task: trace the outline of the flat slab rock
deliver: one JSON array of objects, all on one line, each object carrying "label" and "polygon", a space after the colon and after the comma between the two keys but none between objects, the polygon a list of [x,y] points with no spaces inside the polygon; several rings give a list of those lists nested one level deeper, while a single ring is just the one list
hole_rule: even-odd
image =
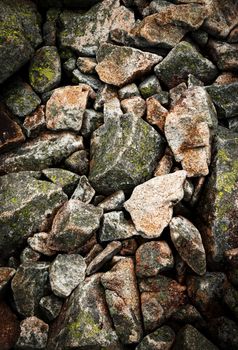
[{"label": "flat slab rock", "polygon": [[0,156],[0,172],[7,172],[5,173],[18,172],[24,170],[41,170],[49,167],[58,163],[63,159],[79,149],[83,149],[83,144],[82,137],[73,134],[68,132],[54,133],[47,132],[42,134],[38,137],[33,140],[27,142],[19,147],[15,150],[11,152],[6,153]]},{"label": "flat slab rock", "polygon": [[89,180],[95,190],[103,194],[108,194],[120,190],[128,190],[151,177],[157,161],[161,158],[164,147],[164,142],[161,136],[147,123],[141,119],[137,118],[133,115],[126,115],[115,117],[106,118],[105,124],[96,130],[91,141],[91,159]]},{"label": "flat slab rock", "polygon": [[172,218],[173,210],[173,206],[181,200],[183,199],[184,194],[183,185],[186,178],[186,171],[177,171],[173,173],[153,178],[136,187],[133,191],[131,197],[125,202],[124,206],[131,216],[136,229],[144,238],[155,238],[160,236],[163,230],[169,223]]},{"label": "flat slab rock", "polygon": [[0,244],[0,250],[2,255],[11,254],[11,251],[15,251],[32,233],[43,231],[47,229],[56,211],[67,199],[67,197],[59,187],[49,182],[38,180],[31,176],[21,172],[17,174],[10,174],[0,177],[0,200],[1,204],[0,213],[0,223],[1,227]]},{"label": "flat slab rock", "polygon": [[95,69],[99,76],[102,81],[106,83],[121,87],[122,86],[133,81],[137,78],[148,72],[158,63],[162,60],[162,57],[148,52],[144,52],[130,47],[111,45],[113,44],[104,43],[100,45],[100,46],[97,52],[97,59],[98,63]]}]

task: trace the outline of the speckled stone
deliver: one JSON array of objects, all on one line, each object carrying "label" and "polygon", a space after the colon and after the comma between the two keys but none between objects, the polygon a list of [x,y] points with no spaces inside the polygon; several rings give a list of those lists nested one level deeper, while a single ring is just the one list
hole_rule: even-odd
[{"label": "speckled stone", "polygon": [[76,199],[88,204],[89,203],[90,203],[93,198],[95,194],[95,190],[94,189],[91,185],[89,181],[85,175],[84,175],[80,177],[78,184],[74,192],[71,197],[71,199]]},{"label": "speckled stone", "polygon": [[0,267],[0,295],[1,295],[5,288],[9,283],[13,277],[15,275],[16,271],[14,268],[6,267]]},{"label": "speckled stone", "polygon": [[76,186],[80,178],[79,175],[76,174],[64,169],[58,168],[50,168],[42,170],[42,174],[48,179],[56,185],[62,188],[62,189],[65,193],[69,195],[72,194],[72,193]]},{"label": "speckled stone", "polygon": [[38,318],[34,316],[24,319],[20,324],[20,334],[16,344],[16,348],[18,349],[22,349],[23,350],[28,349],[33,350],[31,349],[43,350],[46,348],[48,337],[49,325],[44,322]]},{"label": "speckled stone", "polygon": [[173,330],[173,329],[168,326],[164,326],[151,333],[144,337],[140,344],[136,347],[136,350],[170,350],[173,343],[175,339],[175,334]]}]

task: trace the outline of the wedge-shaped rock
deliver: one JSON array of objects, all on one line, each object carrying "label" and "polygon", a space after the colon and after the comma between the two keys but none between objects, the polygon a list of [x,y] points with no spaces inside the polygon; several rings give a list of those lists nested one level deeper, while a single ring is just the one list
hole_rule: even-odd
[{"label": "wedge-shaped rock", "polygon": [[50,168],[42,170],[42,173],[45,177],[55,184],[62,188],[63,191],[67,194],[72,194],[72,193],[78,182],[80,177],[76,174],[67,170],[59,168]]},{"label": "wedge-shaped rock", "polygon": [[153,178],[146,182],[136,187],[128,201],[125,202],[124,206],[131,216],[137,230],[144,238],[152,238],[159,237],[164,229],[169,223],[172,218],[173,210],[173,206],[181,200],[183,199],[184,194],[183,185],[186,178],[186,171],[178,171],[173,173]]},{"label": "wedge-shaped rock", "polygon": [[52,95],[48,101],[46,107],[46,123],[48,129],[57,130],[72,130],[78,132],[81,128],[84,114],[89,96],[93,92],[89,85],[81,84],[77,86],[70,86],[62,87],[55,89]]},{"label": "wedge-shaped rock", "polygon": [[136,343],[140,341],[142,334],[142,329],[140,317],[140,313],[139,294],[136,279],[133,261],[131,258],[125,258],[117,263],[111,270],[102,276],[101,281],[105,289],[106,299],[109,309],[118,337],[123,344],[127,344]]},{"label": "wedge-shaped rock", "polygon": [[148,72],[158,63],[162,60],[162,57],[148,52],[145,52],[129,47],[118,46],[106,43],[101,44],[97,53],[97,57],[98,65],[96,66],[96,70],[100,78],[103,82],[117,86],[122,86],[129,83],[133,81],[137,78],[143,76],[143,74]]},{"label": "wedge-shaped rock", "polygon": [[120,6],[120,0],[105,0],[95,5],[86,13],[65,10],[61,15],[61,22],[63,29],[59,35],[60,43],[63,48],[70,48],[77,51],[79,53],[85,55],[94,56],[101,41],[107,41],[111,29],[122,28],[127,31],[130,30],[134,23],[134,16],[132,12],[123,6]]},{"label": "wedge-shaped rock", "polygon": [[80,348],[97,349],[103,348],[112,349],[121,349],[119,343],[117,335],[113,328],[106,303],[104,290],[100,282],[102,274],[95,274],[87,279],[75,289],[65,305],[56,321],[54,322],[48,345],[48,350],[59,350]]},{"label": "wedge-shaped rock", "polygon": [[33,233],[43,230],[47,230],[53,216],[58,208],[67,200],[67,196],[63,193],[61,189],[53,184],[45,181],[40,181],[24,173],[11,174],[0,177],[0,200],[1,204],[0,209],[0,224],[1,228],[0,241],[0,248],[1,256],[10,255],[12,251],[15,251],[24,241],[28,237]]},{"label": "wedge-shaped rock", "polygon": [[173,329],[168,326],[164,326],[151,333],[144,337],[142,341],[136,348],[136,350],[170,350],[175,338],[175,334],[173,330]]},{"label": "wedge-shaped rock", "polygon": [[164,147],[164,143],[162,138],[149,124],[133,115],[122,115],[117,118],[111,117],[106,120],[105,124],[95,131],[91,143],[91,166],[89,180],[95,190],[100,193],[107,194],[120,190],[128,190],[151,177],[157,161],[161,158]]},{"label": "wedge-shaped rock", "polygon": [[211,83],[216,77],[218,73],[216,66],[210,61],[203,56],[188,42],[182,41],[170,51],[168,55],[164,59],[164,60],[155,67],[155,72],[159,79],[166,85],[170,88],[172,88],[183,82],[186,82],[189,74],[193,75],[198,79],[202,81],[207,84]]},{"label": "wedge-shaped rock", "polygon": [[238,204],[237,200],[238,192],[238,161],[237,156],[238,134],[229,132],[223,128],[219,128],[215,143],[215,152],[213,161],[211,167],[211,174],[204,188],[199,204],[199,212],[201,219],[199,225],[209,263],[213,265],[220,264],[224,261],[224,255],[225,251],[234,248],[238,247],[238,236],[237,238],[238,223],[237,219],[238,213]]},{"label": "wedge-shaped rock", "polygon": [[57,134],[53,133],[46,133],[42,134],[38,137],[33,140],[26,143],[22,145],[15,150],[7,153],[0,156],[0,172],[7,172],[5,173],[18,172],[24,170],[40,170],[47,168],[60,162],[65,158],[70,155],[74,152],[80,149],[83,149],[83,141],[81,136],[78,136],[68,132],[62,132]]},{"label": "wedge-shaped rock", "polygon": [[182,258],[197,274],[201,275],[205,274],[206,270],[206,256],[200,233],[194,225],[190,221],[183,217],[174,217],[169,224],[170,228],[170,235],[173,242],[179,254]]},{"label": "wedge-shaped rock", "polygon": [[103,210],[101,208],[97,208],[90,204],[86,204],[78,200],[74,200],[72,199],[65,203],[65,204],[57,213],[54,219],[51,232],[49,236],[49,247],[54,250],[61,251],[71,252],[80,247],[88,240],[100,225],[100,219],[103,214]]},{"label": "wedge-shaped rock", "polygon": [[230,44],[226,42],[221,41],[217,41],[210,39],[212,40],[209,40],[208,46],[210,50],[211,57],[213,61],[221,71],[237,71],[238,67],[238,45],[237,43],[233,44]]},{"label": "wedge-shaped rock", "polygon": [[210,98],[206,91],[203,87],[193,87],[187,90],[186,90],[182,97],[176,104],[166,118],[165,127],[165,135],[177,162],[181,162],[184,170],[186,170],[189,177],[207,175],[210,169],[208,169],[211,159],[211,146],[213,129],[217,126],[216,111]]}]

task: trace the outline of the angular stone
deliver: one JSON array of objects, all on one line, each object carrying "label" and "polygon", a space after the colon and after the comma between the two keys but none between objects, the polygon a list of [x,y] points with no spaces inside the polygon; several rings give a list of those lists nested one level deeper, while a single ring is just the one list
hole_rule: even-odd
[{"label": "angular stone", "polygon": [[120,252],[120,255],[124,256],[131,255],[135,255],[136,249],[137,251],[138,246],[137,242],[135,238],[128,238],[130,239],[123,240],[122,243],[122,248]]},{"label": "angular stone", "polygon": [[175,350],[183,349],[186,350],[192,350],[190,349],[199,350],[205,349],[208,350],[218,350],[218,348],[212,343],[195,328],[191,325],[187,325],[179,331],[176,337],[176,341],[174,347]]},{"label": "angular stone", "polygon": [[30,247],[35,251],[47,256],[50,256],[55,255],[55,251],[54,251],[49,248],[47,243],[48,241],[49,234],[45,232],[39,232],[41,233],[37,233],[33,235],[35,236],[29,237],[27,241]]},{"label": "angular stone", "polygon": [[48,350],[55,350],[74,349],[78,347],[87,347],[90,349],[99,349],[104,346],[108,349],[120,349],[117,335],[113,327],[108,311],[106,303],[104,290],[100,282],[102,274],[99,273],[87,278],[82,284],[77,287],[68,300],[62,310],[59,316],[53,325],[53,330],[50,337],[48,345]]},{"label": "angular stone", "polygon": [[[169,174],[172,168],[173,164],[173,159],[172,152],[171,152],[168,147],[165,151],[165,155],[162,157],[157,166],[154,173],[154,176],[159,176]],[[186,181],[185,182],[186,184]]]},{"label": "angular stone", "polygon": [[179,254],[182,258],[191,268],[194,271],[198,274],[201,275],[205,274],[206,270],[206,256],[200,233],[196,227],[188,220],[186,218],[179,216],[181,217],[174,217],[171,221],[169,225],[170,229],[170,235],[173,243],[175,247]]},{"label": "angular stone", "polygon": [[15,275],[16,271],[14,268],[6,267],[0,267],[0,295],[1,295],[5,288],[9,283],[13,276]]},{"label": "angular stone", "polygon": [[95,68],[97,64],[96,59],[92,57],[78,57],[77,62],[77,66],[81,72],[85,73],[86,74],[91,74],[95,73]]},{"label": "angular stone", "polygon": [[66,168],[80,175],[87,175],[89,166],[88,152],[85,150],[81,150],[73,153],[67,159],[66,157],[65,164]]},{"label": "angular stone", "polygon": [[215,84],[224,85],[228,85],[233,83],[238,82],[238,77],[236,73],[234,72],[222,72],[217,78],[214,83]]},{"label": "angular stone", "polygon": [[102,82],[96,77],[92,75],[82,73],[80,70],[76,69],[72,71],[73,76],[73,80],[72,81],[74,82],[86,84],[92,88],[93,89],[97,91],[98,90],[102,87]]},{"label": "angular stone", "polygon": [[189,74],[193,74],[197,78],[207,84],[211,83],[216,77],[218,73],[216,66],[210,61],[204,57],[188,42],[182,41],[170,51],[168,55],[164,59],[164,60],[155,67],[155,72],[158,77],[164,84],[170,88],[174,87],[182,82],[186,82]]},{"label": "angular stone", "polygon": [[100,241],[103,242],[111,241],[116,240],[121,240],[132,237],[138,235],[138,234],[133,224],[129,221],[125,219],[124,214],[122,211],[111,211],[113,212],[106,213],[104,214],[103,219],[102,225],[100,231]]},{"label": "angular stone", "polygon": [[160,273],[166,272],[172,269],[174,264],[174,260],[173,257],[172,252],[168,244],[164,241],[151,241],[143,244],[137,249],[136,254],[136,272],[137,276],[142,277],[149,277],[158,275]]},{"label": "angular stone", "polygon": [[211,168],[211,173],[206,183],[199,201],[198,214],[200,218],[199,222],[200,232],[202,236],[204,245],[206,252],[208,261],[210,265],[221,265],[224,261],[224,251],[238,247],[237,233],[238,223],[236,219],[238,214],[238,205],[237,201],[238,187],[238,163],[237,156],[238,134],[234,134],[223,128],[219,128],[214,147],[214,156]]},{"label": "angular stone", "polygon": [[76,199],[81,201],[87,204],[90,203],[95,194],[95,191],[89,182],[86,176],[82,175],[84,176],[81,176],[77,186],[74,192],[71,197],[71,199]]},{"label": "angular stone", "polygon": [[168,110],[162,106],[162,105],[155,96],[150,96],[146,101],[147,110],[146,119],[151,125],[156,125],[163,133],[164,131],[164,126],[166,117],[168,113]]},{"label": "angular stone", "polygon": [[22,0],[14,0],[9,2],[8,0],[1,0],[0,29],[1,55],[0,60],[0,84],[24,65],[30,59],[34,52],[34,50],[41,42],[40,16],[34,3],[30,1]]},{"label": "angular stone", "polygon": [[80,149],[83,149],[83,142],[82,137],[69,132],[53,133],[48,132],[42,134],[38,137],[31,141],[27,142],[13,151],[0,156],[0,172],[4,172],[8,173],[13,172],[18,172],[24,170],[41,170],[61,162],[64,158],[70,155],[74,152]]},{"label": "angular stone", "polygon": [[154,75],[152,75],[148,77],[139,85],[139,90],[143,98],[146,99],[151,96],[161,92],[161,89],[162,91],[158,78]]},{"label": "angular stone", "polygon": [[8,305],[3,301],[1,301],[0,304],[0,320],[1,318],[0,327],[0,346],[1,350],[9,350],[13,348],[19,336],[20,330],[19,322],[16,315],[12,312]]},{"label": "angular stone", "polygon": [[218,112],[218,117],[225,118],[229,118],[234,117],[238,115],[238,103],[236,97],[238,93],[238,81],[232,83],[221,85],[216,84],[206,87],[207,92],[208,92],[211,97],[213,102],[217,108]]},{"label": "angular stone", "polygon": [[171,316],[171,320],[176,322],[180,324],[193,324],[200,325],[204,323],[203,318],[199,312],[194,306],[190,304],[186,304],[177,311]]},{"label": "angular stone", "polygon": [[38,261],[41,257],[41,254],[38,253],[31,248],[30,247],[26,247],[21,253],[20,257],[20,261],[22,264],[26,262]]},{"label": "angular stone", "polygon": [[169,223],[172,218],[173,210],[173,206],[183,198],[184,193],[183,188],[183,184],[186,178],[186,171],[177,171],[174,173],[156,177],[136,187],[133,191],[130,199],[125,202],[124,207],[130,214],[136,229],[140,234],[146,238],[155,238],[160,236],[163,230]]},{"label": "angular stone", "polygon": [[23,127],[26,133],[27,137],[32,138],[38,136],[40,132],[44,130],[46,126],[45,117],[45,113],[44,109],[45,109],[44,105],[41,105],[32,113],[25,118],[23,123]]},{"label": "angular stone", "polygon": [[70,252],[84,245],[85,242],[90,238],[100,225],[100,219],[103,214],[103,210],[101,208],[97,208],[90,204],[86,204],[78,200],[74,200],[72,199],[65,203],[65,204],[57,213],[54,219],[48,243],[50,248],[54,250]]},{"label": "angular stone", "polygon": [[113,241],[106,246],[106,248],[101,251],[90,263],[87,268],[86,273],[88,275],[90,275],[96,272],[107,263],[107,262],[111,260],[113,256],[120,252],[122,245],[121,243],[117,241]]},{"label": "angular stone", "polygon": [[97,58],[98,64],[96,67],[96,71],[103,82],[114,85],[120,87],[133,81],[137,78],[148,72],[152,69],[155,64],[159,63],[162,59],[162,57],[148,52],[144,52],[133,48],[127,47],[118,46],[106,43],[101,44],[97,53]]},{"label": "angular stone", "polygon": [[60,43],[61,47],[72,49],[78,53],[88,56],[94,56],[100,43],[100,42],[107,41],[110,30],[117,28],[122,28],[129,31],[134,23],[134,14],[123,6],[120,6],[119,0],[107,0],[102,2],[101,1],[85,13],[67,10],[63,11],[60,17],[62,26],[62,30],[59,35]]},{"label": "angular stone", "polygon": [[135,274],[133,260],[130,258],[125,258],[120,261],[108,272],[102,275],[101,282],[105,290],[106,299],[109,309],[118,337],[123,344],[130,344],[139,342],[142,336],[142,331],[140,315],[139,294]]},{"label": "angular stone", "polygon": [[85,259],[85,263],[86,261],[87,266],[92,262],[97,255],[103,251],[103,247],[99,244],[97,244],[99,243],[95,244],[86,256]]},{"label": "angular stone", "polygon": [[61,87],[55,90],[50,98],[47,103],[46,108],[46,121],[48,129],[57,130],[67,130],[80,131],[82,124],[83,116],[87,105],[88,99],[92,91],[91,87],[85,84],[81,84],[77,86],[69,86]]},{"label": "angular stone", "polygon": [[226,71],[232,70],[230,71],[237,71],[238,67],[238,44],[231,44],[224,42],[220,41],[216,41],[211,39],[210,41],[209,39],[208,47],[212,58],[214,63],[216,63],[217,67],[221,70]]},{"label": "angular stone", "polygon": [[55,319],[59,314],[61,310],[62,306],[63,303],[61,299],[52,294],[52,295],[42,297],[39,303],[40,308],[42,313],[43,313],[44,317],[46,317],[48,321],[51,321]]},{"label": "angular stone", "polygon": [[118,91],[118,95],[121,100],[137,96],[140,96],[140,93],[136,84],[135,83],[131,83],[131,84],[125,86]]},{"label": "angular stone", "polygon": [[49,327],[46,323],[34,316],[25,319],[20,323],[20,327],[21,329],[19,337],[16,344],[16,348],[24,350],[25,349],[45,349],[47,345]]},{"label": "angular stone", "polygon": [[76,67],[76,58],[72,57],[73,58],[70,58],[63,63],[63,68],[67,77],[72,78],[72,74]]},{"label": "angular stone", "polygon": [[48,179],[56,185],[62,188],[63,191],[68,195],[72,193],[78,182],[80,178],[77,174],[71,172],[64,169],[56,168],[50,168],[42,170],[42,174]]},{"label": "angular stone", "polygon": [[175,339],[175,334],[173,330],[173,329],[168,326],[164,326],[160,328],[144,337],[140,344],[136,347],[136,350],[170,350]]},{"label": "angular stone", "polygon": [[185,287],[179,284],[174,280],[170,278],[160,275],[150,278],[145,279],[140,281],[139,287],[141,294],[141,306],[143,318],[144,326],[146,332],[152,331],[154,330],[168,320],[172,314],[178,310],[182,306],[183,306],[186,300]]},{"label": "angular stone", "polygon": [[14,81],[10,81],[10,83],[6,85],[3,100],[6,105],[13,114],[19,117],[24,117],[32,112],[40,105],[41,101],[40,99],[31,87],[31,86],[19,79],[15,79]]},{"label": "angular stone", "polygon": [[83,282],[85,278],[86,264],[82,256],[75,254],[58,254],[53,262],[50,267],[49,277],[51,288],[54,294],[58,296],[63,298],[67,298],[78,285]]},{"label": "angular stone", "polygon": [[174,107],[171,112],[167,115],[165,125],[165,135],[172,151],[177,162],[181,162],[183,169],[187,171],[188,177],[207,175],[209,171],[208,167],[209,167],[211,159],[211,146],[213,130],[217,125],[216,110],[206,90],[202,87],[197,86],[188,89]]},{"label": "angular stone", "polygon": [[102,109],[105,103],[109,101],[114,98],[116,98],[118,97],[117,90],[114,86],[106,84],[97,92],[96,99],[94,105],[94,109],[97,110],[97,111]]},{"label": "angular stone", "polygon": [[3,105],[1,103],[0,108],[0,151],[5,151],[25,141],[25,137],[23,133],[21,128],[16,121],[11,118],[11,115]]},{"label": "angular stone", "polygon": [[[182,82],[173,88],[169,90],[170,103],[170,107],[173,108],[177,103],[186,91],[187,90],[187,86],[185,82]],[[192,75],[190,74],[189,74],[188,77]]]},{"label": "angular stone", "polygon": [[67,196],[63,193],[61,189],[50,183],[37,180],[30,176],[19,173],[20,174],[11,174],[0,177],[0,200],[1,204],[0,215],[0,224],[1,228],[0,243],[0,251],[2,256],[9,255],[20,247],[27,237],[29,237],[32,233],[47,229],[57,209],[67,200]]},{"label": "angular stone", "polygon": [[[45,45],[50,46],[56,46],[57,34],[57,24],[59,17],[60,13],[60,9],[58,8],[56,8],[56,3],[51,5],[55,6],[53,7],[55,8],[50,8],[46,13],[46,18],[42,28],[43,36],[43,40]],[[38,4],[39,6],[39,1]]]},{"label": "angular stone", "polygon": [[124,113],[129,113],[134,115],[138,118],[142,118],[144,116],[146,109],[146,104],[144,100],[139,96],[135,96],[121,101],[121,107]]},{"label": "angular stone", "polygon": [[96,191],[100,193],[107,194],[119,190],[128,190],[140,183],[146,180],[151,176],[155,166],[156,161],[161,157],[163,150],[163,141],[160,135],[148,124],[142,120],[132,115],[123,115],[115,119],[112,117],[107,119],[104,125],[97,129],[94,133],[91,148],[91,164],[89,180]]},{"label": "angular stone", "polygon": [[18,269],[12,281],[11,285],[14,299],[17,310],[20,314],[26,317],[34,315],[38,313],[39,300],[43,297],[45,291],[46,285],[48,278],[48,274],[49,264],[45,262],[28,262],[21,265]]},{"label": "angular stone", "polygon": [[98,207],[102,208],[104,211],[105,212],[122,209],[122,206],[125,201],[125,195],[123,191],[121,190],[115,192],[101,201],[98,205]]},{"label": "angular stone", "polygon": [[103,124],[103,114],[99,112],[97,112],[92,109],[86,109],[84,115],[81,130],[81,134],[85,137],[89,137],[92,133],[94,131]]}]

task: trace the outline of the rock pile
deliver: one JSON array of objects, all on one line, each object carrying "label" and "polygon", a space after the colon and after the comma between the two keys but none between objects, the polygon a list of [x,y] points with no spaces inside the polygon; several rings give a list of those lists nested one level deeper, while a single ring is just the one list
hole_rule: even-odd
[{"label": "rock pile", "polygon": [[53,350],[87,349],[92,350],[192,350],[238,349],[238,58],[238,3],[234,0],[34,0],[0,0],[0,319],[0,349]]}]

